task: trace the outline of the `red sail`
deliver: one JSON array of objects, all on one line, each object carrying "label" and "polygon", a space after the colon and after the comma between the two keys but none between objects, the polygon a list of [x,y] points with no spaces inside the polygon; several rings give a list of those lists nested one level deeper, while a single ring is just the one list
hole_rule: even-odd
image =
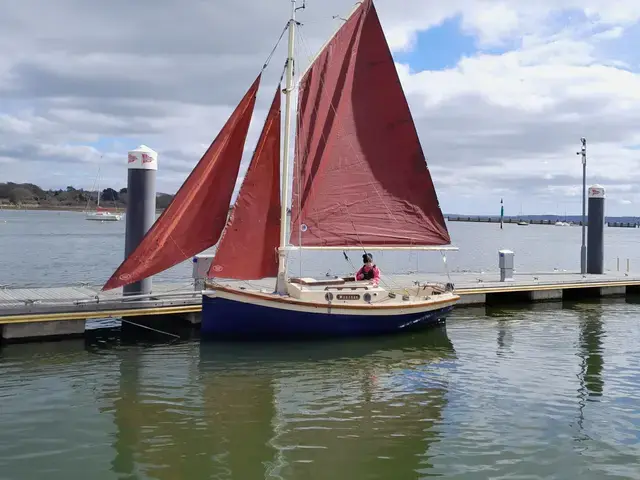
[{"label": "red sail", "polygon": [[120,266],[104,286],[102,290],[108,290],[132,283],[161,272],[216,244],[225,225],[249,126],[254,108],[258,88],[261,77],[260,73],[218,135],[179,190],[173,200],[145,236],[139,245]]},{"label": "red sail", "polygon": [[280,160],[281,102],[280,89],[278,87],[256,148],[242,185],[232,213],[228,221],[209,272],[209,277],[216,277],[251,280],[277,276],[278,267],[277,252],[280,236]]},{"label": "red sail", "polygon": [[306,246],[357,246],[444,245],[450,243],[450,239],[412,117],[393,60],[372,0],[365,0],[332,38],[300,82],[296,152],[293,177],[291,244]]}]

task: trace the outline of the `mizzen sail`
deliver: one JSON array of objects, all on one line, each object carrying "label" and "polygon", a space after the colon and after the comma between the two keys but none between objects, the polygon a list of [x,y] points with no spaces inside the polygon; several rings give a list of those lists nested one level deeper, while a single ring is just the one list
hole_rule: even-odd
[{"label": "mizzen sail", "polygon": [[372,246],[445,245],[450,243],[450,239],[412,117],[393,60],[372,0],[364,0],[322,51],[301,80],[299,88],[298,119],[293,181],[291,244],[302,246]]},{"label": "mizzen sail", "polygon": [[139,245],[120,266],[104,286],[102,290],[110,290],[148,277],[161,272],[216,244],[225,225],[250,123],[252,116],[261,77],[260,73],[218,135],[179,190],[173,200],[145,236]]},{"label": "mizzen sail", "polygon": [[217,249],[208,276],[246,280],[253,280],[276,276],[278,269],[277,247],[279,246],[280,226],[280,151],[281,125],[281,93],[278,87],[253,156],[240,190],[235,205]]}]

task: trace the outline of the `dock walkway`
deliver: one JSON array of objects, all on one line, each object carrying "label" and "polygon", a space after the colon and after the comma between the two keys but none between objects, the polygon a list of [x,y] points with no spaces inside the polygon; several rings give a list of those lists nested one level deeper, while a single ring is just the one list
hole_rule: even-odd
[{"label": "dock walkway", "polygon": [[[14,289],[0,288],[0,325],[25,323],[112,318],[149,315],[198,313],[201,308],[201,294],[194,290],[193,283],[186,282],[181,284],[154,283],[153,296],[144,298],[123,297],[120,289],[100,293],[100,288],[87,285],[71,287]],[[498,273],[453,273],[449,276],[442,274],[384,275],[381,284],[397,291],[416,288],[415,282],[452,282],[461,297],[459,305],[475,305],[519,301],[523,302],[560,299],[567,297],[621,295],[640,291],[640,275],[613,273],[595,275],[560,272],[546,273],[515,273],[512,281],[500,282]],[[253,288],[271,288],[274,284],[274,278],[249,283]],[[244,286],[246,282],[232,282]]]},{"label": "dock walkway", "polygon": [[154,284],[154,296],[149,298],[123,297],[121,289],[100,293],[100,287],[85,284],[76,286],[44,288],[0,288],[0,324],[87,319],[161,314],[184,313],[198,311],[202,299],[194,290],[192,281],[191,286],[187,283],[180,284],[160,283]]}]

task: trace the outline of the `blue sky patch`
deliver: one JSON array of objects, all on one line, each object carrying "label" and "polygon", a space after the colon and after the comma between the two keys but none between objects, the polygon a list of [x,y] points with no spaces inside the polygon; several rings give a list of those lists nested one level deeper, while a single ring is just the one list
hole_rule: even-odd
[{"label": "blue sky patch", "polygon": [[417,34],[416,42],[412,51],[396,53],[395,58],[397,62],[409,65],[411,69],[416,71],[429,70],[442,70],[454,67],[462,57],[472,55],[478,51],[474,37],[463,33],[461,29],[461,20],[458,16],[446,20],[439,25]]},{"label": "blue sky patch", "polygon": [[603,40],[598,44],[596,49],[598,56],[623,62],[628,66],[624,69],[635,73],[640,72],[640,59],[637,46],[640,44],[640,24],[636,24],[627,28],[623,31],[622,35],[616,38],[607,39]]},{"label": "blue sky patch", "polygon": [[569,28],[578,28],[590,20],[589,19],[582,9],[566,9],[559,11],[551,11],[548,16],[546,23],[546,28],[554,31],[558,31]]},{"label": "blue sky patch", "polygon": [[443,70],[455,67],[462,58],[472,56],[479,53],[496,54],[504,53],[514,47],[510,45],[501,48],[479,49],[474,35],[464,32],[461,25],[462,20],[460,15],[445,20],[439,25],[417,33],[415,45],[410,52],[398,52],[393,56],[398,63],[409,65],[412,71],[437,70]]},{"label": "blue sky patch", "polygon": [[95,148],[100,151],[112,151],[122,149],[123,146],[133,149],[139,146],[129,138],[121,137],[108,137],[108,136],[99,138],[96,142],[84,142],[81,144],[90,146]]}]

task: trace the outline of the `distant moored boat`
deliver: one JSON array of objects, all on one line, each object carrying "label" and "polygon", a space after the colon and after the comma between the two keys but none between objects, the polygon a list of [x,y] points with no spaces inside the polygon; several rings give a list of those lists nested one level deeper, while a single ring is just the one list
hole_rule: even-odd
[{"label": "distant moored boat", "polygon": [[122,219],[122,214],[98,207],[96,211],[90,211],[86,212],[86,220],[103,221],[118,221]]}]

